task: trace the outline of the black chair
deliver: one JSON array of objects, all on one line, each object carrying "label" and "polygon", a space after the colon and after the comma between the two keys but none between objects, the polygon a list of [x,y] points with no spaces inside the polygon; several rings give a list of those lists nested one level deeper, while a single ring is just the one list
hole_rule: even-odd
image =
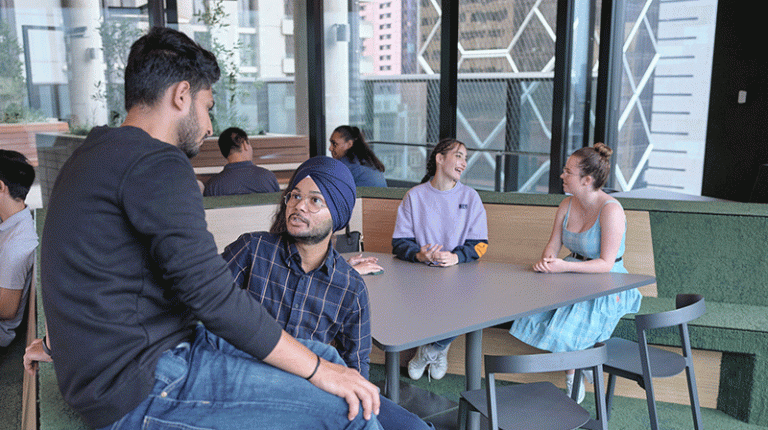
[{"label": "black chair", "polygon": [[[478,412],[489,419],[489,429],[547,430],[585,428],[607,430],[606,410],[603,395],[603,374],[602,365],[607,361],[607,349],[604,344],[598,343],[595,347],[582,351],[525,355],[501,356],[485,355],[486,389],[461,392],[459,407],[459,429],[465,430],[470,410]],[[576,369],[572,398],[567,396],[563,390],[548,382],[541,382],[495,387],[495,373],[538,373]],[[590,413],[579,405],[575,400],[582,380],[580,369],[591,369],[595,377],[595,400],[597,412],[596,420],[590,419]]]},{"label": "black chair", "polygon": [[[676,298],[676,310],[635,316],[638,343],[619,338],[612,338],[606,341],[609,358],[603,369],[609,374],[606,401],[609,418],[611,409],[613,393],[617,376],[633,380],[645,389],[651,426],[653,430],[658,430],[658,420],[652,380],[653,377],[671,377],[686,371],[688,387],[695,430],[703,429],[691,351],[690,340],[687,323],[703,315],[705,311],[705,303],[702,295],[679,294]],[[647,345],[646,330],[678,326],[683,355]]]}]

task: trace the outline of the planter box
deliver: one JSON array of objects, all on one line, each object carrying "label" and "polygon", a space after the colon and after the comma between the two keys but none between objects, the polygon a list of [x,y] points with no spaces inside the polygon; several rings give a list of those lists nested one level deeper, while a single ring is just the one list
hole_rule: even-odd
[{"label": "planter box", "polygon": [[41,123],[0,124],[0,149],[11,150],[17,151],[25,155],[33,166],[38,166],[38,156],[35,137],[36,133],[64,133],[69,130],[67,122],[44,122]]},{"label": "planter box", "polygon": [[85,136],[80,136],[58,133],[38,133],[36,136],[36,143],[38,158],[38,165],[36,171],[37,177],[40,184],[42,201],[43,207],[47,206],[51,190],[59,171],[65,162],[78,147],[83,143]]}]

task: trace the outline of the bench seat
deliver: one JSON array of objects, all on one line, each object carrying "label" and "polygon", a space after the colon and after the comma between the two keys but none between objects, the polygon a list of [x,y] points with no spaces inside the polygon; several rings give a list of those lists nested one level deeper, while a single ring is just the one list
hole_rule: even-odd
[{"label": "bench seat", "polygon": [[[768,418],[768,307],[708,301],[705,296],[706,306],[706,313],[700,318],[689,323],[692,348],[722,352],[717,408],[726,413],[743,421],[752,423],[765,422]],[[639,314],[655,313],[674,309],[676,299],[667,297],[644,297]],[[679,335],[675,329],[650,331],[648,339],[649,343],[661,345],[679,346]],[[637,341],[634,323],[634,314],[623,317],[612,336]]]}]

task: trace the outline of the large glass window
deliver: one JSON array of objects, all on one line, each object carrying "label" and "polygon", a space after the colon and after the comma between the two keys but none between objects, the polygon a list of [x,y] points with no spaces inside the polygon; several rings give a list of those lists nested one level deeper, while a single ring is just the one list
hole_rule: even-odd
[{"label": "large glass window", "polygon": [[470,154],[465,182],[475,188],[508,191],[546,192],[551,136],[552,89],[555,37],[556,0],[530,1],[524,0],[460,1],[459,14],[459,39],[457,129],[457,138],[478,151]]},{"label": "large glass window", "polygon": [[[432,0],[354,1],[347,16],[341,17],[326,13],[326,19],[344,19],[338,23],[349,27],[349,42],[339,41],[326,49],[326,93],[341,91],[349,97],[338,97],[326,107],[327,127],[329,132],[339,125],[348,124],[359,126],[363,130],[378,156],[386,166],[385,175],[392,185],[402,181],[410,183],[420,181],[425,172],[426,143],[438,141],[437,122],[439,115],[439,91],[440,1]],[[348,80],[339,79],[333,68],[343,63],[348,64],[346,70]],[[337,52],[338,47],[346,50],[342,55]],[[339,102],[348,105],[340,109]],[[333,9],[326,2],[326,10]]]},{"label": "large glass window", "polygon": [[628,0],[625,5],[623,28],[620,113],[618,120],[617,154],[612,187],[621,190],[649,187],[695,195],[701,195],[702,178],[712,64],[717,0],[704,0],[696,2],[696,8],[685,2],[651,0]]},{"label": "large glass window", "polygon": [[[461,0],[458,7],[459,32],[456,137],[472,148],[465,182],[480,189],[547,193],[551,141],[557,0]],[[409,185],[422,177],[429,146],[439,139],[442,1],[438,0],[324,0],[326,131],[344,123],[361,126],[387,168],[386,177],[394,184]],[[628,0],[624,1],[618,79],[616,131],[605,138],[615,151],[615,165],[609,187],[620,191],[647,186],[700,195],[705,143],[717,0],[699,0],[693,8],[688,1]],[[124,119],[122,70],[130,43],[148,28],[147,0],[79,0],[76,9],[66,10],[51,0],[16,0],[13,8],[0,9],[0,121],[22,124],[43,123],[50,129],[88,130],[93,124],[119,124]],[[294,39],[293,0],[178,0],[178,27],[216,52],[225,73],[216,90],[216,129],[239,124],[250,133],[296,133],[294,50],[305,49],[305,42]],[[599,19],[589,22],[589,2],[576,2],[573,37],[586,42],[575,47],[570,85],[585,90],[573,92],[567,106],[568,135],[562,139],[568,153],[585,143],[593,144],[595,96],[586,89],[598,77]],[[24,140],[0,135],[0,146],[24,151],[34,163],[38,162],[34,131]],[[593,41],[593,57],[587,54]]]},{"label": "large glass window", "polygon": [[275,2],[270,0],[240,0],[236,2],[221,0],[194,0],[194,12],[189,26],[181,26],[181,30],[192,34],[196,40],[216,54],[223,75],[214,88],[216,103],[213,113],[214,135],[231,126],[240,127],[250,134],[275,133],[295,134],[295,102],[292,76],[294,72],[294,42],[292,12],[293,2],[289,0]]},{"label": "large glass window", "polygon": [[[457,137],[472,149],[464,182],[479,189],[516,190],[546,192],[551,126],[556,0],[532,1],[499,0],[495,1],[466,1],[459,4],[459,28]],[[396,2],[362,2],[350,16],[350,24],[360,35],[350,43],[350,62],[359,64],[359,91],[349,90],[351,103],[348,121],[362,126],[387,168],[385,175],[389,181],[409,183],[421,180],[429,147],[439,139],[440,69],[442,8],[439,0],[403,0]],[[327,124],[330,129],[339,124]]]}]

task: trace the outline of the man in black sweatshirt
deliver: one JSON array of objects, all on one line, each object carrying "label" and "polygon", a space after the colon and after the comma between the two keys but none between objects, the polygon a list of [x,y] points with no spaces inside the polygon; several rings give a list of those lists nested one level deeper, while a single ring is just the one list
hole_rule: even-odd
[{"label": "man in black sweatshirt", "polygon": [[176,428],[194,424],[195,428],[380,428],[374,416],[379,406],[378,389],[342,363],[334,349],[318,343],[297,341],[285,333],[249,293],[233,286],[231,274],[218,254],[212,235],[207,231],[201,195],[188,157],[195,156],[204,138],[212,133],[209,112],[213,105],[211,85],[220,77],[215,57],[178,31],[155,27],[132,46],[125,72],[126,121],[118,128],[96,127],[63,167],[51,193],[41,244],[41,280],[48,331],[48,341],[60,389],[66,401],[95,428],[138,428],[144,425]]}]

